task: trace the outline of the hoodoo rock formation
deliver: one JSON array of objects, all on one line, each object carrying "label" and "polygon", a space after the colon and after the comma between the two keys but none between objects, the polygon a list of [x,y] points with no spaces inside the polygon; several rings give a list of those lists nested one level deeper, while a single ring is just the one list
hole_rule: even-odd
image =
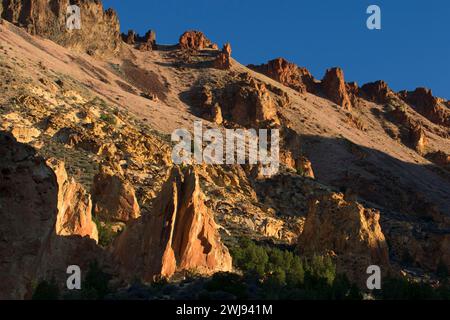
[{"label": "hoodoo rock formation", "polygon": [[345,200],[343,195],[331,193],[323,195],[310,201],[310,205],[303,232],[299,240],[299,250],[305,255],[328,254],[337,258],[338,272],[344,272],[354,280],[359,281],[363,280],[367,267],[371,265],[389,266],[389,254],[386,240],[379,223],[380,213],[372,209],[367,209],[358,203]]},{"label": "hoodoo rock formation", "polygon": [[176,271],[193,270],[206,274],[219,271],[230,271],[232,267],[231,257],[226,247],[222,244],[214,218],[213,214],[204,203],[204,197],[200,189],[198,176],[194,169],[181,170],[175,167],[155,202],[153,210],[129,225],[115,243],[114,256],[124,277],[128,278],[138,276],[148,282],[161,277],[171,277]]},{"label": "hoodoo rock formation", "polygon": [[322,81],[322,89],[324,93],[330,100],[339,105],[345,109],[350,110],[352,109],[352,104],[349,95],[347,91],[343,70],[339,68],[333,68],[327,70],[323,80]]},{"label": "hoodoo rock formation", "polygon": [[420,154],[424,154],[426,146],[426,139],[425,132],[423,128],[420,124],[412,124],[410,130],[410,138],[413,149],[414,149]]},{"label": "hoodoo rock formation", "polygon": [[[2,17],[7,20],[19,26],[25,27],[30,33],[45,37],[61,45],[86,52],[90,54],[107,55],[117,53],[120,47],[121,41],[119,20],[114,10],[110,9],[104,11],[101,1],[81,0],[70,1],[68,0],[55,0],[51,1],[43,0],[31,0],[27,1],[5,0],[3,3],[3,10]],[[67,9],[68,5],[76,5],[80,7],[81,13],[81,29],[68,30],[66,23]]]},{"label": "hoodoo rock formation", "polygon": [[226,43],[223,47],[222,51],[220,52],[219,53],[215,61],[214,62],[214,66],[218,69],[226,70],[230,69],[231,65],[231,53],[232,51],[230,43]]}]

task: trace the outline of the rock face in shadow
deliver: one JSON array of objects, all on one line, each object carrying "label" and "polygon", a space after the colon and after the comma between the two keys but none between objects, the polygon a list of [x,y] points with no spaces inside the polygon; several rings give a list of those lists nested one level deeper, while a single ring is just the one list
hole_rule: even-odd
[{"label": "rock face in shadow", "polygon": [[278,58],[268,62],[267,64],[263,64],[258,66],[254,65],[249,65],[248,67],[273,79],[288,87],[289,87],[301,93],[310,92],[315,92],[315,81],[313,77],[309,71],[305,68],[300,68],[295,64],[289,62],[283,58]]},{"label": "rock face in shadow", "polygon": [[205,206],[197,175],[194,169],[181,170],[174,168],[155,203],[153,210],[129,225],[122,235],[116,241],[113,254],[119,266],[119,270],[123,277],[130,280],[136,275],[146,281],[150,281],[162,277],[171,277],[176,271],[189,270],[195,270],[204,274],[209,274],[219,271],[230,271],[232,267],[232,260],[227,248],[222,244],[212,212]]},{"label": "rock face in shadow", "polygon": [[[94,1],[88,0],[76,0],[72,1],[66,0],[4,0],[2,17],[10,22],[22,27],[25,27],[29,33],[38,35],[49,39],[61,45],[79,50],[91,54],[96,54],[100,55],[116,53],[120,48],[121,41],[120,32],[120,24],[116,13],[111,9],[104,11],[102,2],[98,0]],[[67,9],[69,5],[75,5],[79,6],[81,13],[81,29],[77,30],[68,30],[66,23]]]},{"label": "rock face in shadow", "polygon": [[[84,270],[92,259],[101,259],[101,253],[98,249],[95,241],[88,236],[83,238],[75,233],[82,233],[83,228],[78,228],[77,220],[81,218],[79,210],[66,210],[58,212],[61,207],[59,196],[68,197],[66,185],[60,191],[56,175],[43,159],[37,156],[33,148],[19,143],[9,134],[0,133],[0,156],[2,160],[0,164],[0,211],[2,219],[0,226],[0,299],[17,299],[30,298],[33,288],[33,284],[43,279],[50,279],[55,278],[62,287],[65,283],[66,270],[69,265],[77,264]],[[57,234],[57,229],[67,235],[63,237]],[[92,221],[85,219],[86,225],[91,225]],[[58,221],[66,222],[62,227],[58,225]],[[74,231],[74,235],[69,235],[70,231]],[[66,217],[60,215],[71,213]],[[79,209],[84,208],[80,204]]]},{"label": "rock face in shadow", "polygon": [[344,272],[351,279],[361,283],[367,278],[366,270],[370,265],[389,266],[389,253],[387,244],[379,223],[380,213],[372,209],[367,209],[357,202],[345,200],[342,194],[331,193],[323,195],[311,200],[303,232],[299,239],[299,249],[302,254],[310,255],[319,254],[327,254],[336,257],[338,272]]},{"label": "rock face in shadow", "polygon": [[335,103],[348,110],[352,110],[352,104],[349,95],[347,91],[347,87],[345,81],[343,70],[339,68],[333,68],[327,70],[323,80],[322,81],[322,90],[329,99]]}]

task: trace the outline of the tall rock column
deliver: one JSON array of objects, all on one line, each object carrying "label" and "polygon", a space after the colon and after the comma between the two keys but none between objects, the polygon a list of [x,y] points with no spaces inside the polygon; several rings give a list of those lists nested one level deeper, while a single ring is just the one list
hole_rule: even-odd
[{"label": "tall rock column", "polygon": [[182,171],[175,167],[157,199],[151,212],[145,214],[139,219],[131,223],[120,236],[114,246],[114,256],[124,277],[138,276],[147,281],[151,281],[161,277],[171,277],[176,271],[189,270],[195,270],[204,274],[209,274],[219,271],[230,271],[232,267],[232,260],[227,248],[222,244],[212,212],[205,205],[203,195],[200,189],[198,176],[194,169],[186,169]]}]

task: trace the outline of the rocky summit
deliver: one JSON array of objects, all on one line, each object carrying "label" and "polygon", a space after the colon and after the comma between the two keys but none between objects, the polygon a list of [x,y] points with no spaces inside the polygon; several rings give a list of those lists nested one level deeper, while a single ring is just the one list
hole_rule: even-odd
[{"label": "rocky summit", "polygon": [[[360,85],[347,82],[340,67],[325,70],[321,81],[305,68],[279,57],[260,65],[243,65],[237,60],[232,41],[220,47],[207,37],[208,30],[182,30],[177,44],[160,44],[151,28],[143,37],[131,30],[122,34],[118,16],[112,9],[104,10],[101,1],[35,0],[3,0],[0,5],[0,299],[29,299],[48,295],[48,288],[56,288],[61,298],[104,299],[178,299],[345,298],[358,291],[358,297],[383,298],[367,288],[368,267],[378,266],[385,283],[419,284],[444,293],[450,265],[450,101],[434,96],[430,89],[420,88],[396,92],[383,80]],[[278,132],[280,169],[267,176],[261,163],[239,163],[209,164],[203,161],[175,163],[173,131],[184,128],[193,132],[195,123],[201,123],[203,132],[223,133],[268,130]],[[66,288],[68,266],[79,265],[86,288],[75,293]],[[66,28],[67,6],[76,4],[82,11],[81,29]],[[206,135],[199,145],[189,145],[187,151],[195,151],[216,139]],[[92,275],[105,284],[92,283]],[[336,288],[346,288],[338,298]]]}]

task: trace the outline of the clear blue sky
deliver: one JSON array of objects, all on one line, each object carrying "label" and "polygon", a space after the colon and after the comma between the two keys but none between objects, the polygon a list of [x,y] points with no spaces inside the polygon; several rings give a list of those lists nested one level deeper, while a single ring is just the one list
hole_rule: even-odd
[{"label": "clear blue sky", "polygon": [[[258,64],[280,56],[309,69],[316,78],[322,78],[326,68],[337,66],[343,67],[347,81],[356,81],[359,85],[380,79],[386,80],[394,90],[413,89],[419,86],[431,87],[435,95],[450,99],[450,0],[380,0],[376,1],[356,0],[280,0],[276,1],[262,0],[193,0],[189,1],[173,0],[103,0],[105,8],[112,7],[118,12],[123,32],[132,28],[142,34],[151,29],[156,31],[158,43],[172,44],[177,42],[180,34],[189,29],[197,29],[204,32],[211,40],[221,45],[227,41],[231,42],[234,57],[243,64]],[[371,31],[366,28],[366,8],[372,4],[380,5],[382,12],[382,31]]]}]

